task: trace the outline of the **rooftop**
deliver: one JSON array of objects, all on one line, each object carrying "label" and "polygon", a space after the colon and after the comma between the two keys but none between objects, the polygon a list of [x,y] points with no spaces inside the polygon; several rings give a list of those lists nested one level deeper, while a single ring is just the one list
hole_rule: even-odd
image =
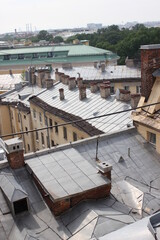
[{"label": "rooftop", "polygon": [[[132,68],[125,66],[127,65],[119,66],[111,66],[108,65],[103,73],[100,68],[90,67],[76,67],[69,69],[59,68],[58,71],[70,76],[71,77],[76,77],[77,79],[77,75],[80,74],[80,77],[82,77],[86,83],[88,81],[101,80],[105,80],[103,79],[109,80],[114,82],[116,80],[130,81],[134,81],[137,79],[139,82],[141,79],[141,72],[140,68]],[[53,72],[53,79],[55,79],[55,72]]]},{"label": "rooftop", "polygon": [[[50,107],[54,107],[58,109],[78,117],[85,119],[115,112],[120,111],[126,110],[130,108],[130,104],[128,103],[116,100],[115,96],[112,95],[106,99],[100,97],[100,92],[95,93],[91,93],[90,89],[86,89],[87,98],[82,100],[83,101],[79,100],[79,90],[77,87],[72,90],[68,90],[68,86],[60,82],[56,83],[51,89],[46,90],[37,95],[37,97],[33,97],[30,101],[31,101],[38,105],[44,102],[46,110]],[[112,132],[124,129],[126,129],[128,124],[132,125],[132,121],[130,118],[130,112],[122,112],[122,113],[94,119],[86,121],[91,124],[98,129],[103,132]],[[62,102],[59,97],[59,89],[63,87],[64,91],[65,98]]]},{"label": "rooftop", "polygon": [[14,75],[7,74],[3,74],[5,75],[0,75],[0,90],[11,90],[15,88],[15,85],[23,81],[22,80],[21,74],[12,74]]},{"label": "rooftop", "polygon": [[152,44],[148,45],[142,45],[140,48],[140,49],[145,50],[156,49],[160,49],[160,44]]},{"label": "rooftop", "polygon": [[[0,174],[15,176],[17,181],[28,195],[31,207],[29,213],[22,214],[13,219],[4,198],[0,190],[0,212],[1,216],[0,239],[36,239],[40,238],[60,240],[70,239],[73,240],[95,239],[99,239],[103,236],[103,240],[112,239],[126,239],[136,239],[152,240],[154,239],[147,227],[148,218],[139,222],[142,218],[147,217],[160,209],[160,186],[159,182],[160,170],[160,161],[159,155],[152,146],[148,143],[137,133],[135,129],[131,129],[125,131],[109,135],[105,134],[99,137],[98,152],[98,156],[99,160],[107,163],[113,166],[112,175],[112,192],[109,198],[97,200],[84,201],[74,207],[59,217],[55,218],[46,206],[32,181],[30,174],[23,168],[14,171],[9,168],[0,170]],[[64,156],[71,161],[76,161],[76,157],[84,159],[94,167],[96,166],[95,156],[97,141],[97,136],[70,144],[63,145],[47,150],[25,155],[25,161],[27,165],[32,162],[32,167],[37,164],[36,160],[41,162],[45,167],[54,158],[55,161],[64,161],[59,158]],[[142,232],[146,238],[139,237]],[[37,169],[37,174],[41,174],[41,170]],[[122,229],[115,235],[117,229]],[[130,154],[127,152],[130,147]],[[136,225],[129,225],[136,222]],[[54,169],[54,164],[50,169]],[[124,228],[126,225],[127,229]]]}]

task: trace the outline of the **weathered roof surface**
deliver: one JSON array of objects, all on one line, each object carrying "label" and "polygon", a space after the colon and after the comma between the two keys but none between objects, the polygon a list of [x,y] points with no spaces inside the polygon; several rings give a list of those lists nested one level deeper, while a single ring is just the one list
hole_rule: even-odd
[{"label": "weathered roof surface", "polygon": [[141,45],[140,49],[144,50],[155,49],[159,49],[160,48],[160,44],[152,44],[148,45]]},{"label": "weathered roof surface", "polygon": [[36,157],[26,162],[30,169],[42,185],[54,200],[58,200],[72,196],[102,186],[106,186],[111,182],[100,174],[99,174],[97,168],[83,158],[77,151],[73,149],[72,152],[73,155],[77,157],[71,158],[64,152],[60,152],[49,154],[42,156]]},{"label": "weathered roof surface", "polygon": [[6,198],[12,203],[21,199],[25,198],[27,195],[27,194],[17,182],[16,179],[12,176],[5,174],[2,172],[0,175],[0,187],[2,190]]},{"label": "weathered roof surface", "polygon": [[[14,221],[5,204],[0,191],[0,221],[2,225],[0,225],[0,238],[5,239],[9,238],[13,240],[17,240],[19,236],[23,239],[50,239],[61,240],[69,239],[73,240],[96,239],[120,229],[123,230],[117,235],[126,237],[122,227],[127,226],[132,223],[159,210],[160,206],[160,156],[151,145],[144,140],[133,128],[129,130],[114,134],[101,136],[99,140],[98,157],[100,161],[105,161],[113,166],[112,175],[112,194],[109,198],[82,202],[57,218],[54,217],[44,203],[25,168],[13,171],[10,169],[3,169],[3,171],[16,175],[18,183],[21,184],[28,195],[31,206],[30,213],[19,216]],[[88,139],[82,140],[75,143],[57,147],[50,150],[43,151],[32,155],[25,156],[25,163],[29,162],[36,158],[47,165],[50,159],[46,157],[52,153],[56,160],[61,162],[60,156],[66,155],[71,161],[75,159],[75,150],[78,154],[76,155],[86,159],[93,167],[96,164],[95,157],[97,141],[96,137]],[[135,236],[136,240],[142,238],[136,238],[136,234],[141,233],[143,228],[144,233],[147,237],[148,229],[146,228],[147,220],[143,222],[138,222],[135,227],[131,226],[129,238]],[[154,240],[150,234],[150,238],[143,240]],[[128,148],[130,148],[130,156],[128,156]],[[123,159],[119,160],[122,155]],[[11,232],[11,225],[13,227]],[[124,240],[126,238],[119,238]]]},{"label": "weathered roof surface", "polygon": [[11,90],[15,88],[15,84],[22,82],[21,74],[12,74],[14,75],[7,74],[3,74],[5,75],[0,75],[0,90]]},{"label": "weathered roof surface", "polygon": [[[109,80],[112,82],[116,81],[116,80],[130,81],[140,81],[141,77],[141,72],[140,68],[130,68],[124,65],[125,66],[111,66],[108,65],[103,73],[100,68],[90,67],[92,66],[84,67],[76,67],[69,69],[59,68],[58,71],[61,72],[62,72],[71,77],[76,77],[77,79],[78,73],[79,73],[81,77],[82,77],[84,81],[105,80],[103,79]],[[55,80],[55,72],[53,72],[53,77]]]},{"label": "weathered roof surface", "polygon": [[153,76],[155,77],[159,77],[160,75],[160,69],[157,69],[157,70],[153,72]]},{"label": "weathered roof surface", "polygon": [[[41,100],[50,106],[54,107],[65,112],[69,113],[84,119],[93,117],[97,117],[101,115],[108,114],[114,112],[126,110],[130,108],[130,104],[116,100],[115,96],[111,96],[106,99],[101,98],[100,92],[95,93],[91,93],[90,89],[86,89],[87,98],[80,101],[79,98],[79,90],[77,87],[72,90],[68,90],[68,86],[67,86],[62,83],[57,83],[54,87],[43,92],[39,94],[36,102],[39,104],[38,100]],[[106,132],[112,132],[124,129],[126,129],[128,124],[132,125],[132,121],[130,118],[130,112],[125,112],[123,113],[117,114],[100,118],[89,120],[86,121],[101,131]],[[64,91],[65,98],[62,102],[59,98],[59,89],[63,87]]]}]

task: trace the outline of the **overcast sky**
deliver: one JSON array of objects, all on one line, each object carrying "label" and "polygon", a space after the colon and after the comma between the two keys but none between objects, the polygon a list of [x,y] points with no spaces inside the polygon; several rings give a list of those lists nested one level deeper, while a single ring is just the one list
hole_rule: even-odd
[{"label": "overcast sky", "polygon": [[0,33],[9,32],[13,32],[14,29],[25,31],[26,29],[26,24],[32,24],[32,30],[52,29],[63,28],[86,27],[87,23],[102,23],[104,26],[114,24],[120,24],[125,23],[129,21],[137,21],[141,22],[150,21],[160,21],[160,0],[93,0],[0,0],[0,6],[1,10],[0,15]]}]

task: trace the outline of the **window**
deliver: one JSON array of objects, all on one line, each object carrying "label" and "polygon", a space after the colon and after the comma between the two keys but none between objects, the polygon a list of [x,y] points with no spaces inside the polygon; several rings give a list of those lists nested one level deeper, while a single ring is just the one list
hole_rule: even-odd
[{"label": "window", "polygon": [[51,140],[51,144],[52,148],[54,145],[55,147],[54,140]]},{"label": "window", "polygon": [[24,54],[18,54],[18,59],[24,59]]},{"label": "window", "polygon": [[11,119],[13,119],[13,112],[11,110]]},{"label": "window", "polygon": [[39,136],[37,130],[36,132],[36,141],[40,140],[39,139]]},{"label": "window", "polygon": [[[53,125],[52,120],[53,119],[49,119],[49,126],[52,126]],[[50,129],[52,129],[51,127]]]},{"label": "window", "polygon": [[39,121],[42,122],[42,116],[40,112],[39,115]]},{"label": "window", "polygon": [[34,108],[33,113],[33,117],[36,118],[36,112]]},{"label": "window", "polygon": [[66,127],[63,127],[63,133],[64,139],[68,140],[67,139],[67,131]]},{"label": "window", "polygon": [[23,119],[26,119],[26,115],[22,116],[25,118]]},{"label": "window", "polygon": [[48,59],[50,57],[53,57],[53,53],[52,52],[48,52],[47,55]]},{"label": "window", "polygon": [[26,133],[28,136],[28,128],[26,127],[25,126],[25,130],[27,133]]},{"label": "window", "polygon": [[10,55],[4,55],[4,60],[10,60]]},{"label": "window", "polygon": [[18,113],[18,122],[20,122],[20,113]]},{"label": "window", "polygon": [[44,139],[44,135],[45,134],[41,133],[41,141],[43,146],[45,144]]},{"label": "window", "polygon": [[32,56],[32,58],[38,58],[38,54],[37,53],[33,53]]},{"label": "window", "polygon": [[156,134],[149,132],[148,131],[149,137],[149,142],[155,145],[156,143]]},{"label": "window", "polygon": [[46,116],[45,117],[45,125],[48,126],[48,120]]},{"label": "window", "polygon": [[136,86],[136,93],[141,93],[141,87],[140,86]]},{"label": "window", "polygon": [[54,125],[55,125],[55,133],[59,134],[58,133],[58,125],[57,127],[58,123],[56,121]]},{"label": "window", "polygon": [[124,86],[124,89],[128,91],[129,91],[129,86]]},{"label": "window", "polygon": [[30,145],[28,143],[28,151],[30,151]]},{"label": "window", "polygon": [[110,90],[112,95],[113,94],[115,93],[114,88],[114,86],[111,86]]},{"label": "window", "polygon": [[77,135],[74,131],[73,134],[73,141],[77,141]]},{"label": "window", "polygon": [[49,147],[49,138],[50,137],[46,136],[46,141],[48,149]]}]

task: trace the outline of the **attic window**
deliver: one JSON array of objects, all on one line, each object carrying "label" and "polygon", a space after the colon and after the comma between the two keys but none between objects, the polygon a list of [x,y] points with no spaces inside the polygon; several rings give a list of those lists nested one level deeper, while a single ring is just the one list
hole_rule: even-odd
[{"label": "attic window", "polygon": [[156,145],[156,134],[149,132],[148,131],[149,137],[149,142],[154,145]]}]

